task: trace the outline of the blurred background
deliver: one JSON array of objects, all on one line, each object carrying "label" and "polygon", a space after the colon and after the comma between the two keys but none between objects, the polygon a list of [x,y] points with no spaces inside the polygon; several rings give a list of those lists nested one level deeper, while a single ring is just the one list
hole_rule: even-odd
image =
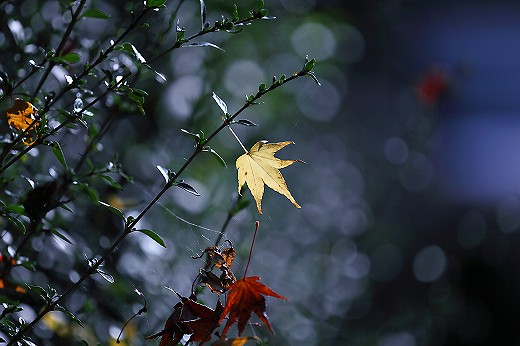
[{"label": "blurred background", "polygon": [[[267,285],[290,300],[286,302],[268,298],[268,314],[276,334],[268,335],[265,328],[247,327],[245,333],[268,337],[271,345],[376,345],[381,346],[518,344],[517,319],[520,312],[519,280],[520,178],[520,39],[520,3],[513,1],[362,1],[270,0],[265,5],[277,20],[256,22],[237,35],[222,33],[203,39],[219,45],[225,52],[208,47],[182,49],[155,62],[153,68],[167,76],[167,83],[148,78],[138,85],[150,94],[145,103],[146,117],[123,113],[104,140],[99,160],[116,156],[133,180],[122,193],[106,190],[101,194],[120,206],[127,215],[136,215],[164,184],[156,165],[176,170],[191,153],[192,141],[179,130],[212,132],[220,123],[219,109],[210,96],[215,91],[233,113],[244,103],[244,95],[254,93],[260,83],[300,70],[306,55],[317,60],[315,72],[321,83],[320,88],[310,79],[298,80],[272,93],[242,116],[260,126],[235,128],[246,148],[260,140],[296,142],[276,155],[281,158],[302,159],[307,165],[294,165],[282,171],[289,187],[302,209],[296,209],[283,197],[266,188],[261,216],[252,205],[233,217],[225,235],[238,250],[234,273],[240,273],[246,262],[256,219],[261,223],[249,274],[260,276]],[[106,267],[116,280],[111,285],[98,276],[68,300],[69,306],[86,325],[86,329],[60,329],[66,319],[56,312],[33,331],[45,344],[56,344],[58,330],[103,344],[114,341],[124,322],[143,305],[133,290],[137,287],[148,300],[148,313],[133,320],[124,334],[129,345],[156,345],[158,341],[143,341],[144,336],[160,331],[178,298],[165,285],[187,296],[194,277],[203,263],[190,258],[214,243],[237,194],[234,162],[242,150],[230,132],[221,132],[211,145],[229,165],[226,170],[211,155],[200,157],[183,176],[202,196],[196,197],[179,189],[170,191],[139,225],[154,230],[166,240],[166,250],[144,236],[131,235]],[[107,246],[122,227],[110,214],[77,205],[69,232],[78,245],[69,245],[45,236],[35,238],[32,245],[44,270],[36,276],[21,270],[18,278],[43,284],[51,279],[44,269],[53,268],[73,281],[79,276],[71,264],[98,253],[100,246]],[[64,23],[57,1],[20,0],[4,6],[0,42],[0,65],[6,70],[18,48],[18,76],[29,67],[21,62],[35,52],[22,48],[25,38],[35,44],[55,46]],[[91,5],[112,15],[112,21],[83,21],[73,49],[83,52],[95,45],[105,46],[109,40],[95,41],[105,31],[114,33],[113,23],[128,20],[126,2],[91,1]],[[157,25],[167,25],[170,13],[179,5],[177,16],[189,34],[199,30],[199,1],[171,1]],[[209,23],[231,14],[232,5],[227,1],[206,1]],[[144,51],[147,31],[139,31],[128,41]],[[41,152],[41,175],[58,164]],[[237,3],[241,16],[256,5],[252,0]],[[78,145],[70,135],[65,149],[73,158]],[[23,312],[30,321],[30,307]]]}]

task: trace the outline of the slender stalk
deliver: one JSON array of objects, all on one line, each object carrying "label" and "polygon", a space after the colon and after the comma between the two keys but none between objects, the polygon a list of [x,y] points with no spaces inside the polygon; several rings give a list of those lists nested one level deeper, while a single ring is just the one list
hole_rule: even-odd
[{"label": "slender stalk", "polygon": [[256,238],[257,233],[259,228],[259,221],[256,221],[255,224],[255,229],[252,242],[251,245],[247,263],[245,269],[243,276],[243,278],[245,278],[247,273],[250,262],[252,255],[254,245]]},{"label": "slender stalk", "polygon": [[249,152],[245,147],[239,138],[231,127],[231,126],[228,125],[228,128],[231,132],[242,148],[247,155]]}]

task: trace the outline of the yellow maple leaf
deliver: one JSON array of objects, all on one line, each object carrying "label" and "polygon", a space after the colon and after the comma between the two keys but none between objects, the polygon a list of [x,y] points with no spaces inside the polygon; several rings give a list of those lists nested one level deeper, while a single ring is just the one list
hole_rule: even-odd
[{"label": "yellow maple leaf", "polygon": [[236,161],[236,165],[238,172],[238,192],[246,182],[256,202],[259,213],[262,214],[261,206],[261,202],[264,191],[264,184],[272,189],[288,198],[296,208],[301,208],[288,190],[285,180],[279,170],[301,160],[282,160],[273,156],[276,152],[286,146],[294,143],[290,141],[275,143],[267,143],[267,141],[259,141],[250,149],[248,153],[242,155]]},{"label": "yellow maple leaf", "polygon": [[[18,98],[14,102],[13,106],[5,111],[8,119],[8,124],[20,132],[35,130],[35,126],[39,126],[40,122],[35,119],[38,109],[31,104],[31,103]],[[32,144],[35,140],[32,135],[28,135],[23,141],[24,144],[28,145]]]}]

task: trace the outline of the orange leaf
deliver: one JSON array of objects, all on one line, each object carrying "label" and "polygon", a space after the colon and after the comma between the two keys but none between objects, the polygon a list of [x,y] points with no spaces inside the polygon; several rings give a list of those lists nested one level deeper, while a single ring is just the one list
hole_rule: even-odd
[{"label": "orange leaf", "polygon": [[261,340],[258,337],[254,336],[248,336],[246,337],[239,337],[231,339],[218,340],[213,343],[212,346],[243,346],[247,341],[252,340],[257,341]]},{"label": "orange leaf", "polygon": [[[35,130],[35,126],[39,126],[40,122],[35,119],[38,109],[34,107],[31,103],[17,98],[14,102],[13,106],[5,111],[8,119],[8,124],[17,130],[21,132],[28,130]],[[33,137],[28,135],[24,140],[23,143],[27,145],[32,144],[35,140]]]},{"label": "orange leaf", "polygon": [[226,306],[220,317],[219,324],[229,312],[229,317],[222,333],[223,337],[238,318],[238,331],[240,336],[253,312],[257,315],[260,319],[268,328],[272,332],[271,326],[268,321],[266,311],[265,296],[272,296],[280,299],[287,300],[286,298],[278,294],[265,285],[260,282],[257,282],[261,279],[257,276],[247,277],[237,281],[232,285],[228,294]]}]

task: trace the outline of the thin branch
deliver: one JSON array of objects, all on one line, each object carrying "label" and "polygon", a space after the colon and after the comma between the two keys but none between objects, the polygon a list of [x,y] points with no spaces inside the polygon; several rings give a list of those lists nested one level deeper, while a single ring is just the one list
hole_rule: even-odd
[{"label": "thin branch", "polygon": [[[73,29],[79,18],[81,12],[87,0],[81,0],[78,6],[73,13],[71,9],[72,15],[71,20],[56,50],[55,55],[58,56],[60,55]],[[57,63],[56,61],[50,61],[48,66],[41,78],[39,82],[32,95],[33,98],[35,98],[45,82],[51,71]]]}]

